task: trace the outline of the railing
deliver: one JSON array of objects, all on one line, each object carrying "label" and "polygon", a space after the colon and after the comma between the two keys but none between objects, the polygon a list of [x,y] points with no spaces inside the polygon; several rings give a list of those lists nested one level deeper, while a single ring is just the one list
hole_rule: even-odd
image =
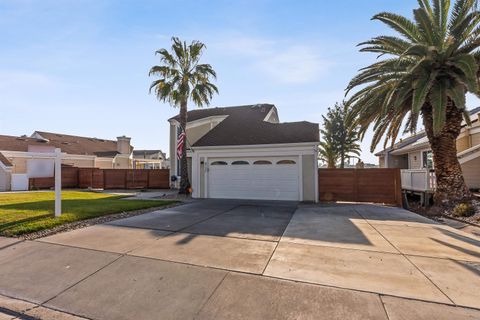
[{"label": "railing", "polygon": [[405,169],[401,171],[401,175],[402,189],[407,190],[414,191],[427,192],[431,192],[435,190],[436,186],[436,182],[435,171],[428,169]]}]

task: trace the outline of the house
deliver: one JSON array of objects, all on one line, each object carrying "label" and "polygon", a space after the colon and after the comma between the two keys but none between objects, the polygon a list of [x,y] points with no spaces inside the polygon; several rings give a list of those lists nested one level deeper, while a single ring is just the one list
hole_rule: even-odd
[{"label": "house", "polygon": [[[199,109],[187,112],[188,122],[186,128],[188,167],[194,198],[219,198],[318,201],[318,165],[317,158],[319,139],[319,129],[318,124],[303,122],[280,123],[277,108],[269,103],[253,105]],[[177,139],[180,132],[179,115],[170,119],[170,170],[172,176],[180,176],[179,163],[176,151]]]},{"label": "house", "polygon": [[169,161],[167,161],[166,155],[160,150],[133,150],[133,167],[139,169],[168,169],[169,165]]},{"label": "house", "polygon": [[[379,157],[380,168],[398,168],[402,169],[402,188],[406,190],[424,192],[432,192],[435,188],[435,178],[433,157],[425,131],[422,131],[418,133],[401,140],[393,146],[381,151],[375,154]],[[460,134],[456,142],[459,161],[468,187],[472,189],[476,189],[480,188],[480,107],[470,110],[470,116],[472,121],[472,125],[468,126],[464,123]]]},{"label": "house", "polygon": [[[57,147],[63,152],[62,165],[83,168],[120,169],[133,168],[133,148],[130,143],[131,138],[124,136],[119,136],[116,141],[112,140],[94,138],[39,131],[35,131],[31,136],[12,136],[0,135],[0,191],[11,190],[28,190],[28,178],[39,178],[52,177],[54,173],[53,163],[52,159],[32,159],[28,153],[53,153]],[[147,166],[149,162],[155,163],[159,161],[146,159],[142,162]]]}]

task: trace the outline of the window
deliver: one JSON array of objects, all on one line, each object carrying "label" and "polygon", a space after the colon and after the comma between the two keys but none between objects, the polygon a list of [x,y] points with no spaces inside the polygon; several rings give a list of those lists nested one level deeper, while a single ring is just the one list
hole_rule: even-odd
[{"label": "window", "polygon": [[279,165],[292,164],[296,164],[296,162],[292,160],[281,160],[276,163]]},{"label": "window", "polygon": [[422,155],[423,165],[422,163],[423,168],[429,169],[433,169],[434,167],[433,159],[433,155],[432,151],[424,151]]},{"label": "window", "polygon": [[270,165],[273,163],[267,160],[258,160],[254,162],[254,165]]},{"label": "window", "polygon": [[249,165],[249,162],[241,160],[236,160],[238,161],[234,161],[233,160],[232,165]]},{"label": "window", "polygon": [[212,165],[227,165],[227,162],[223,161],[215,161],[210,164]]}]

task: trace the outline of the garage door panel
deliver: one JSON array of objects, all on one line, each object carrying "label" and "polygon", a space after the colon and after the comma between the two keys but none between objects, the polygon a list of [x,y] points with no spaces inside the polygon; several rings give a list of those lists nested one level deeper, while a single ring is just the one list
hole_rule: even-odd
[{"label": "garage door panel", "polygon": [[[281,200],[299,200],[299,172],[297,164],[276,164],[280,159],[275,158],[249,159],[231,159],[212,159],[210,163],[217,161],[223,161],[228,163],[228,165],[210,165],[208,172],[208,196],[212,198],[256,199]],[[233,161],[249,161],[250,165],[231,165]],[[265,161],[269,161],[273,164],[253,164],[257,160]]]}]

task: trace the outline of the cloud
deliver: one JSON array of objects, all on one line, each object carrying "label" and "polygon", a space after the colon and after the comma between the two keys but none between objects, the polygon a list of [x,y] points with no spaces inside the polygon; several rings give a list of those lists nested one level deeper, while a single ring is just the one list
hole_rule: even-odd
[{"label": "cloud", "polygon": [[331,64],[320,56],[318,48],[308,45],[287,40],[273,40],[260,38],[241,36],[231,36],[224,40],[218,40],[214,45],[216,48],[225,54],[247,59],[247,67],[261,71],[272,80],[288,84],[303,84],[312,82],[326,74]]},{"label": "cloud", "polygon": [[28,88],[42,88],[42,89],[50,87],[50,88],[54,85],[54,81],[48,76],[40,73],[36,73],[20,71],[0,71],[0,90],[5,90],[6,91],[10,89],[19,87]]},{"label": "cloud", "polygon": [[315,80],[327,71],[328,65],[325,61],[322,61],[318,55],[309,47],[296,45],[296,46],[289,47],[282,51],[272,54],[266,58],[256,63],[259,68],[267,73],[273,78],[285,83],[296,84],[302,84]]}]

